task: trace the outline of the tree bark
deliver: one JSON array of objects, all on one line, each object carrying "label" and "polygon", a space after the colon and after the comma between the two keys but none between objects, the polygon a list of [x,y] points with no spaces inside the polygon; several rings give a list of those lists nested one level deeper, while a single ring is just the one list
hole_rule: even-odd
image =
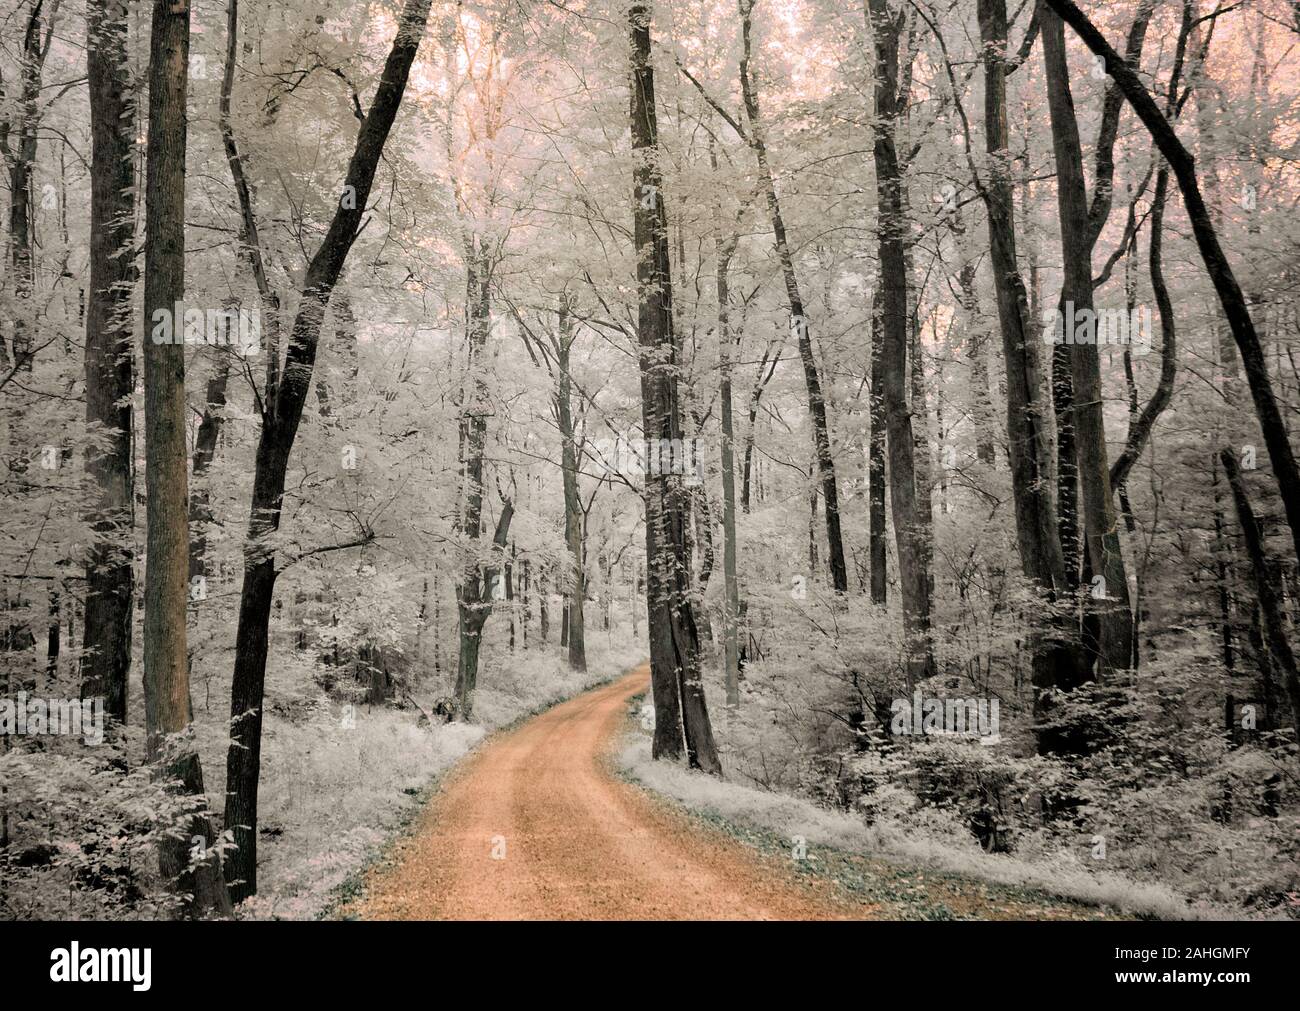
[{"label": "tree bark", "polygon": [[886,459],[887,431],[885,404],[882,394],[884,383],[882,309],[881,291],[878,285],[872,299],[869,404],[868,485],[870,589],[871,603],[881,606],[886,605],[888,583],[887,560]]},{"label": "tree bark", "polygon": [[[647,600],[653,693],[656,721],[652,751],[654,758],[678,758],[684,748],[690,764],[712,774],[721,774],[702,683],[699,642],[691,601],[691,566],[686,544],[690,500],[681,476],[659,467],[659,473],[646,473],[644,490],[647,564]],[[643,429],[648,443],[679,445],[683,435],[677,386],[680,368],[672,326],[672,291],[662,179],[657,163],[658,149],[653,70],[650,60],[650,8],[636,2],[629,9],[631,81],[630,116],[633,156],[634,243],[637,256],[638,322]]]},{"label": "tree bark", "polygon": [[559,335],[556,347],[557,356],[558,388],[556,399],[557,416],[562,444],[561,461],[564,502],[566,543],[570,556],[571,567],[568,598],[568,661],[571,669],[586,671],[584,600],[586,589],[585,547],[583,533],[583,519],[578,482],[578,464],[571,404],[572,377],[570,359],[575,333],[566,295],[561,297],[559,312]]},{"label": "tree bark", "polygon": [[1224,447],[1220,453],[1220,459],[1228,477],[1254,578],[1267,648],[1282,670],[1286,690],[1292,709],[1293,724],[1298,742],[1300,742],[1300,676],[1297,672],[1297,663],[1287,636],[1285,615],[1264,551],[1259,524],[1253,512],[1239,466],[1232,450]]},{"label": "tree bark", "polygon": [[869,15],[873,30],[877,72],[874,90],[875,119],[873,153],[876,170],[878,202],[881,311],[881,393],[886,418],[890,496],[897,553],[907,649],[908,688],[934,673],[930,628],[929,541],[917,488],[912,419],[907,400],[907,359],[909,312],[903,186],[895,139],[898,115],[899,41],[904,19],[890,12],[888,0],[869,0]]},{"label": "tree bark", "polygon": [[739,238],[734,235],[725,240],[715,234],[715,274],[718,322],[721,430],[721,466],[723,509],[723,559],[724,581],[723,608],[723,651],[726,704],[731,707],[739,706],[739,597],[737,561],[736,504],[732,383],[732,363],[733,341],[730,322],[729,266]]},{"label": "tree bark", "polygon": [[[53,30],[53,20],[59,6],[56,2],[51,13],[48,33],[45,37],[44,0],[31,0],[23,33],[20,54],[19,88],[13,122],[0,123],[0,147],[9,171],[9,237],[14,309],[12,346],[14,367],[25,372],[32,369],[34,320],[32,316],[34,281],[31,186],[37,151],[41,109],[39,104],[43,68]],[[0,338],[0,364],[8,365],[8,359]],[[17,136],[13,137],[13,126],[17,126]]]},{"label": "tree bark", "polygon": [[128,21],[123,0],[91,0],[87,8],[87,60],[91,129],[89,289],[86,308],[85,390],[87,427],[101,429],[108,444],[87,450],[86,468],[97,493],[89,518],[95,536],[87,560],[82,675],[84,696],[104,696],[106,714],[120,724],[127,719],[127,691],[132,655],[134,523],[133,420],[132,399],[135,383],[131,293],[136,280],[133,226],[135,214],[135,107],[127,57]]},{"label": "tree bark", "polygon": [[469,554],[458,591],[458,611],[461,643],[455,689],[456,719],[467,722],[472,718],[473,695],[476,686],[481,635],[492,606],[493,590],[490,579],[485,585],[478,551],[483,523],[485,457],[487,448],[487,420],[491,407],[484,373],[486,348],[490,325],[490,266],[485,250],[470,239],[467,263],[467,383],[462,410],[461,429],[464,433],[463,510],[459,529],[469,540]]},{"label": "tree bark", "polygon": [[[1006,110],[1007,13],[1005,0],[979,0],[978,11],[984,53],[986,149],[990,157],[990,178],[980,186],[988,217],[992,263],[1006,375],[1007,397],[1007,441],[1021,570],[1054,602],[1070,592],[1055,508],[1049,486],[1051,453],[1041,377],[1042,363],[1018,260]],[[1058,622],[1053,622],[1055,635],[1036,636],[1031,642],[1035,718],[1040,724],[1046,716],[1047,692],[1058,686],[1068,687],[1074,682],[1072,655]],[[1039,734],[1039,750],[1053,751],[1052,735]]]},{"label": "tree bark", "polygon": [[[456,703],[456,719],[465,723],[471,718],[481,650],[482,631],[492,610],[496,580],[501,578],[501,565],[495,564],[484,567],[476,555],[468,564],[458,596],[460,642],[457,675],[454,692]],[[497,523],[492,544],[492,552],[497,558],[504,553],[514,510],[511,500],[504,500]]]},{"label": "tree bark", "polygon": [[[1099,622],[1097,652],[1098,674],[1131,668],[1133,652],[1133,624],[1128,585],[1110,482],[1104,424],[1104,405],[1097,340],[1101,332],[1094,327],[1094,339],[1088,343],[1075,342],[1070,349],[1074,428],[1087,553],[1092,571],[1102,579],[1101,594],[1092,597]],[[1083,170],[1082,154],[1070,85],[1063,21],[1053,12],[1042,13],[1041,30],[1047,74],[1048,99],[1058,180],[1058,204],[1065,275],[1062,298],[1068,308],[1061,321],[1061,339],[1069,338],[1077,316],[1094,312],[1092,265],[1092,228]]]},{"label": "tree bark", "polygon": [[190,540],[188,574],[192,586],[196,577],[206,577],[207,527],[213,520],[210,495],[206,480],[207,473],[214,459],[223,423],[230,369],[230,357],[220,351],[214,374],[208,380],[205,397],[205,408],[196,434],[192,468],[192,483],[189,505]]},{"label": "tree bark", "polygon": [[[147,528],[143,647],[147,750],[160,775],[175,783],[183,793],[205,798],[201,764],[187,733],[192,722],[186,635],[189,548],[184,344],[144,341]],[[170,314],[185,296],[185,161],[187,134],[186,111],[190,18],[188,1],[156,0],[153,8],[149,65],[149,119],[146,184],[145,319],[156,322],[156,313]],[[188,915],[229,914],[231,905],[213,845],[215,838],[205,801],[179,838],[168,838],[159,846],[163,876],[185,896],[181,904]],[[191,863],[190,840],[202,837],[203,856]],[[173,335],[183,333],[183,321],[173,319]]]}]

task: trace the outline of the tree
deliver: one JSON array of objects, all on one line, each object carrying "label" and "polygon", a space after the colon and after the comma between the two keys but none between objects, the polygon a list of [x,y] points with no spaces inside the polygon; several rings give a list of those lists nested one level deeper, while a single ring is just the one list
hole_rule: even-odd
[{"label": "tree", "polygon": [[262,709],[269,638],[269,625],[276,577],[275,552],[267,543],[279,526],[289,460],[310,385],[325,312],[352,245],[359,232],[381,154],[397,114],[428,17],[430,0],[405,0],[372,104],[361,124],[333,218],[322,241],[306,268],[296,313],[277,386],[266,390],[262,411],[262,426],[255,458],[253,499],[250,512],[236,640],[231,710],[231,742],[227,760],[227,797],[224,822],[236,845],[228,860],[227,874],[236,903],[257,892],[257,798],[260,767]]},{"label": "tree", "polygon": [[923,521],[918,495],[929,493],[927,488],[918,489],[914,461],[913,423],[907,399],[907,357],[909,314],[903,186],[895,138],[899,98],[899,41],[903,26],[903,15],[890,13],[888,0],[869,0],[868,13],[873,32],[877,67],[874,95],[875,118],[873,152],[877,181],[880,275],[881,391],[887,431],[890,499],[898,560],[907,646],[909,691],[915,682],[934,674],[930,634],[929,532]]},{"label": "tree", "polygon": [[[16,369],[30,372],[34,355],[32,310],[34,290],[31,181],[36,159],[42,109],[39,102],[43,81],[43,71],[53,38],[59,2],[55,0],[46,21],[44,0],[29,0],[20,49],[19,93],[15,97],[13,118],[0,119],[0,148],[9,174],[9,229],[11,276],[16,306],[12,334],[13,364]],[[8,366],[10,359],[0,336],[0,365]]]},{"label": "tree", "polygon": [[1220,451],[1220,460],[1227,474],[1253,575],[1260,607],[1266,647],[1283,672],[1284,684],[1291,706],[1295,733],[1300,742],[1300,676],[1287,634],[1285,615],[1264,550],[1259,524],[1254,514],[1236,457],[1231,449],[1225,448]]},{"label": "tree", "polygon": [[[190,21],[189,3],[155,0],[152,19],[149,64],[149,99],[146,192],[144,313],[156,329],[144,341],[146,476],[146,553],[143,648],[147,744],[149,757],[163,775],[200,802],[181,836],[168,836],[161,846],[162,873],[185,894],[187,912],[229,914],[231,907],[214,844],[215,836],[207,811],[201,763],[188,734],[192,720],[186,636],[189,556],[184,343],[158,341],[156,325],[171,317],[171,336],[182,338],[185,321],[172,318],[185,297],[185,161],[187,136],[186,107]],[[191,864],[192,838],[203,838],[203,853]]]},{"label": "tree", "polygon": [[[646,578],[653,696],[655,709],[654,758],[679,758],[684,740],[688,763],[711,773],[721,773],[701,679],[699,640],[691,604],[691,568],[686,541],[690,500],[680,475],[663,466],[645,469]],[[662,179],[659,167],[653,69],[650,60],[650,7],[637,2],[629,8],[631,76],[630,116],[633,154],[634,242],[637,256],[638,328],[643,428],[648,447],[681,446],[682,430],[678,393],[679,360],[673,329],[671,277]]]},{"label": "tree", "polygon": [[793,256],[769,160],[757,91],[751,77],[752,43],[752,12],[757,0],[738,0],[743,44],[739,73],[748,131],[743,131],[733,120],[732,125],[753,150],[758,170],[760,187],[766,200],[790,312],[790,325],[799,351],[813,426],[814,452],[822,487],[829,564],[833,588],[839,593],[847,590],[847,569],[841,529],[838,485],[825,400],[814,352],[808,319],[794,266]]},{"label": "tree", "polygon": [[[1076,340],[1070,348],[1072,411],[1088,559],[1101,592],[1091,596],[1103,602],[1098,606],[1100,631],[1096,654],[1100,673],[1131,668],[1133,653],[1133,623],[1126,570],[1121,549],[1109,473],[1104,422],[1104,409],[1098,348],[1095,340]],[[1061,300],[1074,311],[1061,314],[1061,340],[1074,336],[1075,320],[1094,317],[1091,226],[1078,127],[1071,93],[1063,23],[1053,12],[1043,12],[1041,29],[1047,72],[1048,98],[1058,178],[1058,201],[1065,276]]]},{"label": "tree", "polygon": [[87,59],[92,146],[89,279],[86,312],[86,427],[102,432],[103,442],[87,451],[87,469],[97,493],[90,519],[95,536],[86,564],[85,656],[82,669],[83,690],[87,696],[104,695],[109,716],[123,724],[127,717],[127,685],[131,664],[134,585],[132,530],[134,519],[133,412],[131,403],[135,382],[131,292],[137,276],[132,251],[135,208],[135,107],[127,59],[128,21],[122,0],[91,0],[87,12]]},{"label": "tree", "polygon": [[1193,159],[1132,68],[1118,54],[1072,0],[1044,0],[1075,31],[1093,53],[1104,61],[1105,68],[1143,123],[1172,169],[1187,209],[1196,243],[1237,345],[1283,501],[1295,551],[1300,559],[1300,474],[1274,394],[1259,336],[1239,283],[1223,249],[1201,192]]},{"label": "tree", "polygon": [[719,388],[721,403],[721,464],[723,495],[723,540],[724,596],[723,601],[724,677],[727,706],[739,705],[739,631],[740,609],[737,567],[736,503],[732,384],[734,339],[731,332],[730,315],[729,266],[737,246],[738,236],[734,234],[725,239],[716,234],[714,247],[719,349]]},{"label": "tree", "polygon": [[564,501],[565,537],[572,567],[567,598],[567,635],[569,666],[575,670],[585,671],[587,667],[585,639],[584,605],[586,594],[586,576],[584,518],[578,486],[578,457],[572,412],[572,377],[570,356],[576,334],[566,294],[561,294],[559,311],[559,335],[554,347],[558,385],[556,396],[556,412],[561,440],[561,464]]},{"label": "tree", "polygon": [[[987,211],[991,255],[1007,385],[1007,441],[1021,570],[1054,602],[1069,592],[1056,514],[1048,483],[1050,471],[1050,446],[1045,424],[1047,409],[1043,401],[1042,367],[1018,259],[1006,111],[1007,49],[1007,16],[1005,0],[980,0],[978,9],[984,54],[985,109],[984,114],[986,149],[990,157],[989,179],[975,178]],[[1037,637],[1033,646],[1035,714],[1040,724],[1045,716],[1044,701],[1050,688],[1073,685],[1072,651],[1061,641],[1059,623],[1057,642]],[[1050,742],[1040,738],[1040,747],[1051,750]]]}]

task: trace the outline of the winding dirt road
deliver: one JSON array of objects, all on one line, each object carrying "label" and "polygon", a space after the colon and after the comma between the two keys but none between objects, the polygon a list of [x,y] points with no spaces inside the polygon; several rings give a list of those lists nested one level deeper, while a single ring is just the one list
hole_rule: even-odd
[{"label": "winding dirt road", "polygon": [[876,906],[845,900],[831,884],[799,881],[777,861],[698,823],[615,776],[606,763],[633,696],[649,687],[648,667],[553,708],[487,743],[450,775],[425,812],[416,834],[400,843],[391,861],[373,875],[355,912],[368,919],[828,919],[871,917]]}]

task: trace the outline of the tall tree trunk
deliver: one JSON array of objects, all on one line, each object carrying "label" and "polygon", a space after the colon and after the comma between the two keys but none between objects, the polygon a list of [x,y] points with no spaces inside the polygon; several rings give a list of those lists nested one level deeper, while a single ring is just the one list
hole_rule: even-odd
[{"label": "tall tree trunk", "polygon": [[131,402],[135,385],[131,292],[136,280],[133,227],[135,214],[135,108],[127,58],[128,23],[124,0],[91,0],[87,8],[87,55],[92,147],[91,160],[89,291],[86,309],[85,390],[87,426],[103,429],[109,439],[104,449],[88,449],[86,466],[97,493],[89,518],[95,537],[88,554],[82,682],[85,696],[104,696],[107,716],[123,724],[127,716],[127,690],[132,654],[134,524],[133,413]]},{"label": "tall tree trunk", "polygon": [[[1101,331],[1094,326],[1094,340],[1070,346],[1074,428],[1087,552],[1092,572],[1101,578],[1100,594],[1093,593],[1100,631],[1097,647],[1098,674],[1130,668],[1133,654],[1133,624],[1126,571],[1121,549],[1110,480],[1104,424],[1104,405],[1097,338]],[[1063,299],[1067,308],[1060,322],[1062,339],[1068,339],[1075,328],[1075,319],[1094,313],[1092,266],[1092,228],[1083,169],[1083,159],[1070,85],[1063,21],[1053,12],[1042,12],[1041,30],[1047,73],[1047,90],[1058,180],[1058,202],[1064,265]]]},{"label": "tall tree trunk", "polygon": [[[36,158],[41,111],[39,103],[43,68],[48,49],[48,36],[42,37],[45,27],[44,0],[31,0],[22,39],[20,55],[19,87],[12,125],[6,120],[0,132],[0,146],[9,170],[9,236],[14,318],[13,323],[13,364],[20,370],[31,371],[34,351],[34,278],[31,185]],[[7,357],[0,339],[0,364],[7,364]],[[52,35],[54,15],[52,11],[49,30]],[[17,136],[13,137],[13,126],[17,126]]]},{"label": "tall tree trunk", "polygon": [[884,384],[882,307],[883,303],[879,285],[872,298],[871,334],[868,467],[869,550],[870,566],[870,599],[873,604],[884,606],[887,602],[888,575],[887,570],[886,450],[887,434],[885,403],[882,393]]},{"label": "tall tree trunk", "polygon": [[[686,544],[690,501],[681,476],[661,467],[658,474],[647,473],[645,480],[648,621],[656,724],[652,751],[655,758],[678,758],[684,746],[690,764],[713,774],[721,774],[702,683],[699,641],[692,607],[691,566]],[[631,79],[630,119],[633,153],[634,242],[637,255],[638,321],[643,428],[648,443],[679,445],[683,435],[677,386],[680,367],[672,327],[672,291],[662,179],[657,162],[657,129],[653,71],[650,59],[650,8],[635,2],[629,10]]]},{"label": "tall tree trunk", "polygon": [[586,575],[583,519],[578,482],[578,464],[571,406],[571,390],[572,382],[570,356],[575,334],[567,297],[562,295],[559,310],[559,336],[557,346],[558,391],[556,399],[557,415],[562,443],[561,465],[563,484],[566,542],[570,557],[571,572],[566,612],[568,616],[568,659],[571,669],[586,671],[584,600]]},{"label": "tall tree trunk", "polygon": [[733,235],[724,241],[720,235],[715,235],[715,272],[719,345],[719,358],[721,430],[721,469],[723,500],[723,557],[724,583],[723,610],[724,680],[727,706],[739,706],[739,597],[737,561],[736,504],[732,383],[732,364],[733,340],[730,323],[729,266],[739,238]]},{"label": "tall tree trunk", "polygon": [[781,357],[781,351],[778,346],[773,354],[774,344],[770,343],[765,349],[758,366],[756,381],[750,392],[748,402],[747,419],[748,423],[743,452],[741,498],[741,511],[748,515],[751,510],[751,495],[757,420],[760,403],[763,392],[775,373]]},{"label": "tall tree trunk", "polygon": [[838,592],[848,591],[847,570],[841,530],[838,489],[825,400],[814,354],[809,324],[798,284],[781,209],[770,166],[760,114],[757,93],[750,75],[752,12],[756,0],[738,0],[743,41],[743,50],[739,73],[748,127],[747,139],[755,154],[760,182],[767,202],[778,259],[781,265],[791,319],[791,327],[796,339],[802,363],[813,429],[814,449],[820,472],[827,538],[828,560],[833,587]]},{"label": "tall tree trunk", "polygon": [[457,720],[468,721],[472,718],[473,693],[476,688],[481,635],[492,606],[494,586],[483,581],[483,569],[478,549],[483,524],[484,474],[487,445],[487,418],[491,408],[484,371],[488,366],[485,356],[490,323],[490,265],[485,251],[471,239],[467,268],[467,388],[464,393],[461,426],[464,433],[463,512],[459,529],[469,539],[469,552],[458,594],[460,649],[455,690]]},{"label": "tall tree trunk", "polygon": [[[988,214],[992,266],[1001,332],[1007,391],[1007,438],[1021,570],[1054,602],[1070,594],[1073,585],[1067,573],[1057,516],[1049,485],[1051,453],[1045,405],[1043,401],[1042,361],[1018,259],[1006,109],[1007,43],[1006,0],[979,0],[978,11],[984,53],[986,149],[990,157],[990,177],[980,188]],[[1060,622],[1051,622],[1052,634],[1035,636],[1031,641],[1035,719],[1041,725],[1046,717],[1050,689],[1074,686],[1073,656]],[[1051,733],[1039,733],[1039,750],[1054,751],[1058,743]]]},{"label": "tall tree trunk", "polygon": [[336,211],[319,249],[308,265],[282,371],[276,389],[267,391],[257,452],[236,639],[231,712],[231,743],[227,758],[226,828],[233,832],[236,849],[230,854],[227,869],[235,902],[256,893],[257,805],[263,700],[270,618],[276,574],[273,551],[265,542],[279,527],[288,463],[312,376],[322,323],[332,293],[362,221],[377,165],[398,109],[427,20],[431,0],[406,0],[372,105],[360,127]]},{"label": "tall tree trunk", "polygon": [[898,118],[899,42],[904,18],[890,13],[888,0],[869,0],[869,15],[873,29],[877,71],[874,90],[875,127],[873,148],[878,192],[881,311],[881,395],[886,416],[890,495],[898,560],[907,650],[908,691],[915,682],[935,673],[930,635],[929,541],[918,493],[915,463],[912,419],[907,400],[907,359],[909,312],[903,184],[894,137]]},{"label": "tall tree trunk", "polygon": [[[156,343],[148,338],[144,343],[147,527],[143,647],[147,748],[150,761],[158,763],[160,774],[177,783],[182,792],[204,799],[205,793],[200,759],[186,735],[192,721],[186,637],[188,585],[187,447],[186,443],[185,350],[183,343]],[[190,12],[187,1],[155,0],[150,40],[144,309],[146,321],[158,322],[158,314],[170,315],[185,296],[185,189],[186,121]],[[182,903],[189,914],[230,913],[231,905],[213,845],[215,838],[205,802],[179,838],[167,838],[159,845],[163,875],[188,897]],[[190,839],[204,838],[204,855],[191,866]],[[171,320],[174,337],[183,333],[182,320]]]}]

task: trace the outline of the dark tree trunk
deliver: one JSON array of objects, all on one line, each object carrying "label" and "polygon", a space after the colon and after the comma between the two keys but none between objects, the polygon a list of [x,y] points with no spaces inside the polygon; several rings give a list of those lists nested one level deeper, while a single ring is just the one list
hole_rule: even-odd
[{"label": "dark tree trunk", "polygon": [[427,19],[431,0],[407,0],[369,112],[361,125],[337,209],[319,249],[307,269],[279,384],[267,393],[254,471],[254,485],[237,631],[231,714],[231,743],[227,760],[226,829],[233,831],[236,848],[229,856],[228,873],[235,902],[256,893],[257,804],[263,700],[270,617],[275,580],[274,557],[264,540],[279,527],[288,461],[310,384],[325,310],[362,220],[382,150],[398,110]]},{"label": "dark tree trunk", "polygon": [[575,334],[567,300],[562,296],[559,311],[559,335],[557,347],[558,392],[556,398],[557,415],[562,445],[561,462],[564,502],[566,544],[569,552],[571,569],[566,610],[568,661],[571,669],[586,671],[584,599],[586,590],[585,547],[583,533],[583,517],[578,484],[578,464],[571,404],[572,381],[570,356]]},{"label": "dark tree trunk", "polygon": [[127,690],[132,654],[134,522],[133,415],[131,403],[135,385],[131,292],[136,280],[135,260],[131,254],[135,211],[135,107],[127,60],[128,21],[122,0],[92,0],[87,9],[87,54],[92,144],[89,281],[86,315],[85,389],[87,426],[103,428],[109,439],[106,449],[88,451],[86,468],[98,494],[89,518],[95,535],[86,565],[86,594],[82,683],[85,696],[104,696],[107,716],[123,724],[127,716]]},{"label": "dark tree trunk", "polygon": [[871,326],[870,389],[869,412],[870,427],[868,451],[868,482],[870,595],[871,603],[884,606],[887,602],[888,573],[887,566],[886,456],[887,430],[884,399],[881,392],[884,386],[882,315],[882,301],[878,286],[873,296]]},{"label": "dark tree trunk", "polygon": [[[1120,544],[1108,466],[1099,353],[1095,335],[1092,343],[1074,343],[1070,348],[1074,428],[1087,554],[1093,574],[1101,577],[1100,592],[1088,600],[1100,624],[1097,648],[1098,674],[1130,668],[1133,654],[1133,625],[1127,577]],[[1058,180],[1058,200],[1065,277],[1061,299],[1069,309],[1061,318],[1062,340],[1070,337],[1075,318],[1094,311],[1092,267],[1092,220],[1088,206],[1082,154],[1070,86],[1063,22],[1052,12],[1042,13],[1041,30],[1047,73],[1047,87]]]},{"label": "dark tree trunk", "polygon": [[[713,774],[721,774],[702,683],[699,641],[692,607],[691,566],[687,546],[690,498],[681,476],[661,468],[658,474],[647,473],[645,480],[648,621],[656,724],[652,751],[655,758],[678,758],[684,747],[690,764]],[[657,128],[652,65],[650,61],[650,9],[637,2],[629,10],[631,75],[630,121],[634,159],[634,223],[639,310],[638,319],[643,428],[647,441],[658,444],[680,444],[683,435],[677,386],[680,367],[672,328],[672,292],[662,180],[657,163]]]},{"label": "dark tree trunk", "polygon": [[[9,238],[12,288],[14,300],[13,337],[13,363],[18,370],[31,371],[35,321],[32,316],[34,289],[32,199],[32,175],[36,160],[41,109],[39,104],[43,67],[48,46],[42,34],[45,27],[43,0],[30,0],[20,51],[19,93],[16,97],[13,121],[0,124],[0,148],[3,152],[9,175]],[[0,365],[9,363],[0,338]]]},{"label": "dark tree trunk", "polygon": [[205,398],[205,409],[196,434],[192,468],[192,484],[189,507],[190,541],[188,574],[192,586],[196,577],[206,577],[207,525],[213,521],[209,489],[206,482],[207,473],[214,459],[224,419],[224,412],[230,369],[229,355],[220,354],[213,374],[208,380]]},{"label": "dark tree trunk", "polygon": [[[1006,73],[1007,17],[1005,0],[979,0],[979,18],[984,49],[986,146],[991,162],[990,179],[981,187],[989,222],[992,262],[1007,383],[1007,443],[1022,571],[1054,601],[1068,594],[1073,586],[1067,575],[1056,513],[1049,488],[1050,450],[1042,392],[1041,360],[1017,256],[1012,183],[1009,172],[1006,106]],[[1035,715],[1041,721],[1045,714],[1045,692],[1057,686],[1069,687],[1074,681],[1072,655],[1058,625],[1055,637],[1036,637],[1032,643]],[[1051,751],[1051,742],[1040,738],[1040,747]]]},{"label": "dark tree trunk", "polygon": [[467,301],[468,387],[464,394],[461,428],[464,433],[463,512],[460,528],[469,541],[470,549],[458,594],[458,611],[461,643],[455,690],[457,720],[468,721],[472,718],[473,693],[476,688],[481,635],[492,606],[494,588],[490,580],[484,581],[478,550],[484,518],[484,478],[488,417],[491,407],[484,373],[487,367],[485,356],[490,323],[490,266],[485,251],[471,244],[467,268]]},{"label": "dark tree trunk", "polygon": [[[469,564],[458,597],[458,608],[460,628],[460,648],[455,689],[456,719],[467,722],[472,716],[473,694],[476,687],[483,629],[492,610],[494,597],[493,589],[497,579],[501,577],[501,567],[497,562],[484,567],[476,556]],[[493,539],[493,557],[501,556],[504,552],[513,515],[513,504],[507,499],[503,504]]]},{"label": "dark tree trunk", "polygon": [[909,314],[903,184],[894,135],[898,118],[899,42],[903,24],[902,16],[891,14],[887,0],[869,0],[869,12],[874,36],[876,60],[874,154],[878,193],[881,312],[881,392],[886,416],[890,496],[898,561],[908,659],[908,686],[933,674],[934,666],[930,635],[929,533],[918,496],[929,491],[917,487],[912,416],[907,401],[907,358]]}]

